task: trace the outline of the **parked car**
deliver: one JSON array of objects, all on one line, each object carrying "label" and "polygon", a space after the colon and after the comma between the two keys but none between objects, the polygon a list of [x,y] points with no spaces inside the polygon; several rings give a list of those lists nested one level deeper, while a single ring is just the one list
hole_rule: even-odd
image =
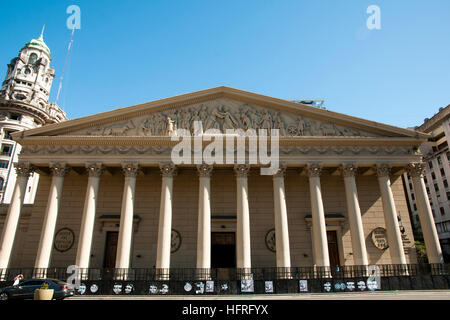
[{"label": "parked car", "polygon": [[17,286],[12,286],[0,288],[0,300],[19,299],[34,299],[34,291],[41,288],[44,283],[48,283],[48,289],[54,289],[53,299],[61,300],[65,298],[70,297],[74,295],[74,291],[67,286],[69,285],[65,282],[57,279],[32,279],[28,280],[21,281]]}]

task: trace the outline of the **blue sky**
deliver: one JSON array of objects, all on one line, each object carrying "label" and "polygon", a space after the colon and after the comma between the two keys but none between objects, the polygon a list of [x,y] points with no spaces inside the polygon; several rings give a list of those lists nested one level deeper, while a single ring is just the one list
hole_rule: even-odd
[{"label": "blue sky", "polygon": [[[0,1],[0,26],[2,42],[0,53],[0,76],[5,77],[7,63],[16,55],[26,42],[39,36],[42,26],[46,24],[44,38],[51,51],[56,75],[50,98],[55,99],[71,32],[66,25],[68,5],[76,4],[81,8],[81,29],[76,31],[59,103],[70,119],[176,95],[223,85],[285,99],[324,99],[329,110],[401,127],[416,126],[450,103],[450,0],[406,1],[359,0],[275,1],[216,0],[164,1],[113,0],[105,1],[32,1]],[[365,11],[369,5],[378,5],[381,11],[381,30],[369,30],[365,24],[370,15]]]}]

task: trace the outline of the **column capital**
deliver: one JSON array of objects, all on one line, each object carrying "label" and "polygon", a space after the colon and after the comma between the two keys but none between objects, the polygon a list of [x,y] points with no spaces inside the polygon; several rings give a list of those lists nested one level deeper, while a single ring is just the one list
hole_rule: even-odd
[{"label": "column capital", "polygon": [[286,165],[281,163],[280,162],[279,167],[278,169],[273,176],[273,178],[277,178],[281,177],[284,178],[286,170]]},{"label": "column capital", "polygon": [[64,177],[70,172],[71,168],[65,163],[56,162],[52,162],[49,166],[51,173],[52,176]]},{"label": "column capital", "polygon": [[209,165],[204,163],[197,165],[197,167],[198,175],[201,177],[210,177],[213,169],[213,165]]},{"label": "column capital", "polygon": [[122,171],[125,177],[134,177],[134,178],[138,175],[140,168],[138,163],[134,162],[129,162],[125,163],[122,163]]},{"label": "column capital", "polygon": [[161,173],[163,177],[172,177],[177,174],[176,170],[176,166],[172,163],[168,162],[169,163],[160,163],[159,168],[160,166]]},{"label": "column capital", "polygon": [[35,171],[35,167],[33,166],[28,162],[18,162],[20,163],[15,163],[14,166],[15,166],[17,175],[21,177],[28,177]]},{"label": "column capital", "polygon": [[411,163],[407,166],[407,170],[408,174],[412,177],[422,177],[424,173],[425,169],[425,163],[421,162],[416,162],[418,163]]},{"label": "column capital", "polygon": [[322,165],[321,165],[318,163],[312,163],[307,165],[307,171],[308,177],[320,177],[322,170]]},{"label": "column capital", "polygon": [[92,177],[100,177],[103,173],[105,168],[104,167],[102,164],[103,163],[93,162],[88,162],[90,163],[86,163],[86,170],[89,176]]},{"label": "column capital", "polygon": [[247,177],[248,173],[250,169],[250,165],[246,164],[236,164],[234,167],[234,169],[236,177]]},{"label": "column capital", "polygon": [[355,177],[355,176],[357,172],[357,168],[356,164],[350,163],[346,163],[348,164],[342,164],[340,168],[340,170],[344,178],[347,177]]},{"label": "column capital", "polygon": [[382,164],[377,164],[376,166],[377,176],[380,177],[389,177],[391,169],[391,167],[389,164],[385,164],[386,163]]}]

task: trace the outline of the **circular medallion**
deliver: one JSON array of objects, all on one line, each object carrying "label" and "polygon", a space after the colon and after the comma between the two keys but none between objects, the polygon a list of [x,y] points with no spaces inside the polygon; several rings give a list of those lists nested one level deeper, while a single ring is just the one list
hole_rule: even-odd
[{"label": "circular medallion", "polygon": [[379,227],[372,230],[371,234],[371,238],[374,245],[377,249],[381,250],[385,250],[389,247],[388,242],[387,236],[386,229],[381,227]]},{"label": "circular medallion", "polygon": [[54,240],[54,247],[57,251],[61,252],[65,252],[69,250],[73,246],[75,237],[74,233],[71,229],[67,228],[61,228],[56,234]]},{"label": "circular medallion", "polygon": [[181,245],[181,236],[179,232],[177,230],[173,229],[172,228],[171,237],[171,253],[178,251]]},{"label": "circular medallion", "polygon": [[273,252],[276,252],[276,246],[275,233],[275,229],[270,229],[266,234],[265,238],[265,242],[268,249]]}]

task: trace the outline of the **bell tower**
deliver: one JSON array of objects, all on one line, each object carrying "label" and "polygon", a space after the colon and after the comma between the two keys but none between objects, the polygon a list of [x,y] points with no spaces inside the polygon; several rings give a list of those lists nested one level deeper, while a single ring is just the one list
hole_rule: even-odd
[{"label": "bell tower", "polygon": [[[57,123],[67,120],[66,114],[54,103],[49,102],[50,91],[55,74],[55,70],[50,66],[51,58],[49,47],[44,42],[43,29],[39,37],[26,43],[19,53],[7,66],[6,76],[0,89],[0,203],[9,203],[16,179],[16,175],[13,163],[18,161],[17,157],[22,147],[11,139],[12,132],[34,128],[53,123]],[[39,175],[34,174],[29,179],[24,203],[33,203]]]}]

